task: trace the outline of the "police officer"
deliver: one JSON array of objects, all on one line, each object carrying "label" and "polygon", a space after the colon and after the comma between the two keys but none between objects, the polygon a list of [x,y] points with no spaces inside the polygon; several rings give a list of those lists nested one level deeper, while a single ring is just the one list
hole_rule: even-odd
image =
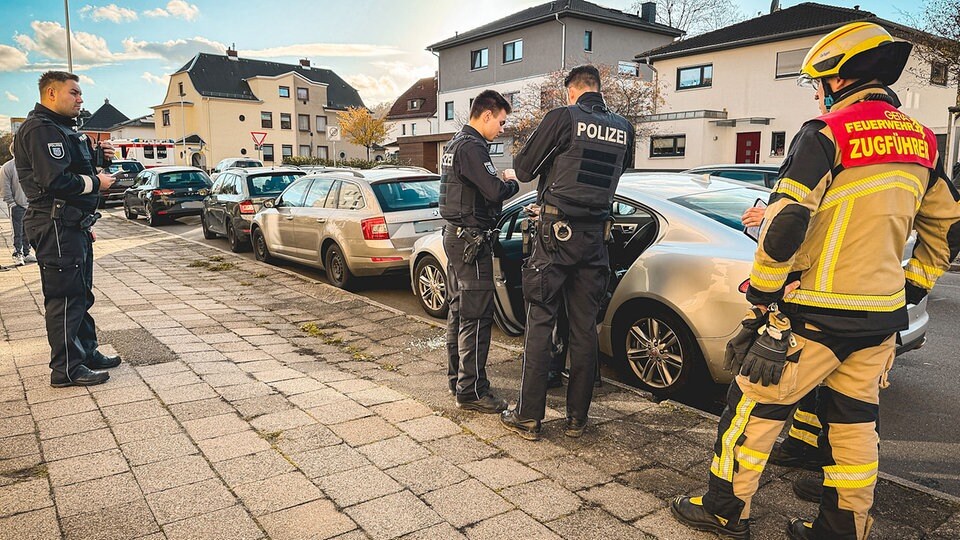
[{"label": "police officer", "polygon": [[[94,320],[88,311],[94,302],[92,273],[93,262],[91,226],[100,215],[95,213],[101,190],[106,190],[114,181],[113,176],[97,172],[94,162],[96,154],[88,137],[75,130],[75,122],[83,102],[78,75],[50,70],[39,79],[40,100],[18,131],[15,156],[17,172],[30,204],[24,219],[25,231],[34,249],[40,267],[48,342],[51,348],[51,387],[96,385],[107,381],[109,374],[98,370],[115,367],[122,361],[118,356],[109,357],[99,353]],[[102,147],[103,159],[113,158],[113,147],[105,142]]]},{"label": "police officer", "polygon": [[511,105],[497,91],[485,90],[473,100],[469,121],[447,146],[443,155],[439,207],[441,216],[448,222],[443,231],[443,244],[448,263],[447,269],[448,281],[447,289],[449,309],[447,336],[449,390],[455,395],[458,408],[487,413],[498,413],[506,408],[507,402],[491,393],[485,368],[490,345],[494,295],[492,248],[497,221],[502,210],[502,202],[519,192],[519,185],[511,172],[506,171],[499,177],[489,155],[488,143],[502,133],[506,117],[511,111]]},{"label": "police officer", "polygon": [[523,295],[527,303],[526,334],[520,394],[517,406],[501,414],[501,424],[528,440],[538,440],[544,415],[551,356],[552,337],[561,303],[568,307],[570,374],[567,389],[566,435],[579,438],[585,427],[594,385],[598,350],[596,319],[608,282],[610,272],[606,238],[609,233],[608,220],[614,194],[622,172],[633,164],[634,130],[628,120],[608,110],[600,91],[600,76],[596,66],[584,65],[572,69],[564,81],[569,105],[548,112],[515,160],[518,179],[527,182],[539,177],[538,192],[539,217],[531,254],[522,268]]},{"label": "police officer", "polygon": [[[793,519],[786,528],[791,539],[863,540],[868,536],[878,468],[879,389],[885,386],[895,353],[897,331],[908,327],[907,304],[921,301],[960,250],[960,197],[946,175],[933,132],[897,109],[885,88],[898,79],[912,51],[909,43],[894,41],[886,30],[874,23],[858,22],[842,26],[816,43],[801,64],[801,81],[814,87],[823,115],[803,125],[794,140],[765,213],[746,298],[754,307],[743,322],[744,329],[728,346],[731,367],[739,372],[728,393],[728,402],[719,422],[707,493],[701,497],[679,496],[670,503],[673,514],[683,524],[730,538],[750,538],[751,501],[775,441],[795,404],[820,384],[816,419],[823,425],[817,440],[824,475],[819,514],[814,520]],[[901,254],[911,230],[917,230],[916,246],[907,265],[901,268]]]}]

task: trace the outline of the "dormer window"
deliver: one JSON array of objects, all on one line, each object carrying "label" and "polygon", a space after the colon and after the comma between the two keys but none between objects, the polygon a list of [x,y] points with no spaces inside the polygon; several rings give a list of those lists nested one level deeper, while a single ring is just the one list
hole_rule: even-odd
[{"label": "dormer window", "polygon": [[408,101],[408,110],[420,110],[425,100],[421,99],[413,99]]}]

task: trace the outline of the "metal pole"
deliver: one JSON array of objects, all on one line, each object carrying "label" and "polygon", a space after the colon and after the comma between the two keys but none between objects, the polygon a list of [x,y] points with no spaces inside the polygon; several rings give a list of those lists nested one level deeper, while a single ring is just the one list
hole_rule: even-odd
[{"label": "metal pole", "polygon": [[69,0],[64,0],[66,32],[66,50],[68,67],[67,71],[71,73],[73,72],[72,52],[71,41],[70,16],[69,15]]},{"label": "metal pole", "polygon": [[[957,119],[960,114],[960,106],[952,106],[947,108],[949,112],[945,145],[945,157],[943,165],[945,173],[950,177],[952,174],[953,166],[957,159],[954,149],[955,144]],[[950,178],[956,183],[957,179]]]},{"label": "metal pole", "polygon": [[189,165],[187,162],[187,144],[185,140],[185,120],[184,105],[183,101],[184,93],[181,91],[179,91],[180,104],[181,112],[181,128],[182,138],[181,142],[183,146],[183,155],[184,165]]}]

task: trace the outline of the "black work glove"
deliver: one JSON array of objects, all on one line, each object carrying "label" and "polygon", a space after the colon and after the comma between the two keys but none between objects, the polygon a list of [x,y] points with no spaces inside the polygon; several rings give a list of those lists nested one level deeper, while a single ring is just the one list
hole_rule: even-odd
[{"label": "black work glove", "polygon": [[779,384],[787,358],[787,354],[791,338],[790,321],[786,316],[778,312],[769,312],[768,317],[768,322],[761,335],[750,348],[744,359],[740,373],[754,383],[760,382],[761,386],[766,386]]},{"label": "black work glove", "polygon": [[927,296],[928,292],[927,290],[908,281],[905,284],[905,290],[906,302],[909,304],[917,305]]},{"label": "black work glove", "polygon": [[741,322],[742,327],[739,333],[729,340],[726,346],[724,361],[724,369],[736,373],[738,372],[748,351],[755,341],[759,336],[758,329],[767,323],[767,315],[758,308],[754,306],[746,315]]}]

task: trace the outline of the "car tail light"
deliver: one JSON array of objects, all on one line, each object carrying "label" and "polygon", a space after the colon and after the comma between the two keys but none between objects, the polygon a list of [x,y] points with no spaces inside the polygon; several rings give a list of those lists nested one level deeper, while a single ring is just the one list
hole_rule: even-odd
[{"label": "car tail light", "polygon": [[743,281],[738,288],[740,293],[744,293],[745,294],[747,292],[750,285],[750,280],[748,279],[744,281]]},{"label": "car tail light", "polygon": [[157,189],[152,191],[153,196],[158,197],[165,196],[169,196],[174,194],[174,190],[172,189]]},{"label": "car tail light", "polygon": [[391,262],[402,261],[402,257],[371,257],[371,261],[375,263],[387,262]]},{"label": "car tail light", "polygon": [[244,200],[239,203],[239,214],[255,214],[256,212],[255,208],[251,200]]},{"label": "car tail light", "polygon": [[386,222],[384,217],[379,216],[377,217],[365,219],[361,221],[362,233],[365,240],[389,240],[389,233]]}]

